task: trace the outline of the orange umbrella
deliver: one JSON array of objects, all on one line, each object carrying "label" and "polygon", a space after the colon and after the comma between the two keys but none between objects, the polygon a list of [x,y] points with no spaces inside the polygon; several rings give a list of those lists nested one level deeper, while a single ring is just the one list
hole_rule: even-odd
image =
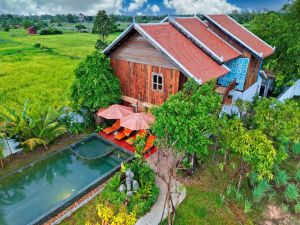
[{"label": "orange umbrella", "polygon": [[113,105],[112,105],[106,109],[99,109],[97,113],[97,115],[106,119],[120,119],[131,114],[133,114],[133,112],[132,108],[121,105],[115,104]]},{"label": "orange umbrella", "polygon": [[150,129],[150,126],[154,121],[155,120],[153,116],[149,113],[134,113],[132,114],[127,116],[120,119],[120,126],[127,128],[131,130],[143,130]]}]

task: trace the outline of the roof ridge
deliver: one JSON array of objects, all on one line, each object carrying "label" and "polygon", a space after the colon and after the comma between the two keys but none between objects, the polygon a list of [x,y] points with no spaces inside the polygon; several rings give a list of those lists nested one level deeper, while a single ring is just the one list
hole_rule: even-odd
[{"label": "roof ridge", "polygon": [[[201,41],[197,38],[189,31],[183,26],[174,19],[172,18],[170,18],[170,23],[181,30],[184,36],[186,36],[185,32],[189,36],[191,36],[186,38],[190,39],[190,38],[194,40],[192,42],[202,50],[206,52],[209,56],[219,63],[222,64],[224,63],[224,60],[214,52],[207,46]],[[172,24],[173,23],[175,24]],[[194,43],[195,42],[197,43]]]},{"label": "roof ridge", "polygon": [[205,17],[213,23],[222,30],[237,41],[241,43],[240,44],[244,45],[247,48],[257,56],[260,58],[264,58],[263,57],[262,51],[261,53],[259,53],[250,46],[240,39],[235,35],[234,35],[227,29],[221,25],[216,21],[208,15],[205,15]]},{"label": "roof ridge", "polygon": [[275,50],[275,47],[273,47],[269,44],[256,35],[246,28],[239,23],[231,17],[230,16],[225,14],[225,16],[226,16],[231,20],[234,22],[243,29],[247,32],[255,37],[271,48],[274,50]]},{"label": "roof ridge", "polygon": [[199,18],[198,17],[194,17],[197,18],[199,22],[200,22],[204,25],[205,25],[208,30],[214,35],[217,37],[228,46],[242,55],[242,52],[241,52],[233,46],[227,42],[212,30],[210,29],[206,23]]},{"label": "roof ridge", "polygon": [[150,40],[152,43],[153,44],[166,54],[177,66],[183,70],[186,74],[194,79],[197,83],[201,84],[203,83],[202,80],[196,77],[183,65],[176,59],[173,57],[171,53],[170,53],[155,40],[151,37],[151,35],[146,32],[139,24],[135,24],[134,26],[137,31],[139,31],[146,36],[146,38]]}]

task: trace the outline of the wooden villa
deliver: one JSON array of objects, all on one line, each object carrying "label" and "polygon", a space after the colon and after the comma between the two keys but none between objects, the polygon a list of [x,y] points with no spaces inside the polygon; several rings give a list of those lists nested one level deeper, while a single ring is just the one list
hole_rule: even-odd
[{"label": "wooden villa", "polygon": [[181,89],[188,78],[192,78],[200,85],[212,79],[217,79],[216,91],[223,95],[223,111],[232,110],[232,105],[236,99],[240,98],[250,100],[259,93],[262,80],[259,74],[263,60],[273,53],[275,49],[243,27],[227,15],[204,16],[205,20],[201,20],[197,17],[167,17],[159,23],[143,24],[133,23],[112,43],[104,50],[104,54],[110,57],[111,63],[116,75],[120,78],[123,94],[123,100],[129,104],[148,107],[161,104],[171,95],[176,93]]}]

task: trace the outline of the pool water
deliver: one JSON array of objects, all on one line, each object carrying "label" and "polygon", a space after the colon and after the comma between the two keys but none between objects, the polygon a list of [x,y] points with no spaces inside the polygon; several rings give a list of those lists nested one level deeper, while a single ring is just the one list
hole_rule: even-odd
[{"label": "pool water", "polygon": [[118,149],[108,155],[94,159],[90,159],[82,158],[73,151],[79,149],[81,153],[91,151],[93,156],[100,155],[104,152],[111,151],[113,146],[97,138],[93,138],[80,144],[76,147],[63,150],[37,163],[30,167],[24,169],[22,172],[0,180],[0,225],[19,225],[30,224],[38,218],[45,215],[53,209],[60,206],[67,201],[71,199],[98,179],[117,168],[122,162],[130,158],[130,155]]}]

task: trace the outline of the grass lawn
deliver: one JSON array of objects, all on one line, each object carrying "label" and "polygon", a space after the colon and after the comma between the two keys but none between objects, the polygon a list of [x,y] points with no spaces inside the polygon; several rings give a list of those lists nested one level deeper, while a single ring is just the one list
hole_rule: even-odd
[{"label": "grass lawn", "polygon": [[[0,90],[0,111],[2,106],[8,106],[16,109],[20,109],[26,99],[29,99],[31,107],[38,110],[43,110],[49,106],[64,106],[69,104],[69,88],[74,78],[74,70],[78,64],[85,56],[93,51],[95,43],[99,35],[87,33],[68,33],[61,35],[27,35],[24,29],[19,29],[8,32],[0,32]],[[34,48],[35,43],[39,43],[48,48]],[[113,34],[108,37],[108,41],[112,41],[118,34]]]},{"label": "grass lawn", "polygon": [[[204,169],[198,168],[192,177],[188,177],[184,176],[180,177],[181,182],[183,183],[187,190],[187,197],[179,206],[176,212],[175,224],[186,225],[194,224],[209,225],[221,225],[248,224],[252,224],[251,219],[244,214],[242,206],[234,202],[226,202],[227,204],[223,203],[221,195],[224,191],[229,181],[228,175],[220,171],[213,163],[208,163]],[[163,224],[167,224],[165,220]]]}]

